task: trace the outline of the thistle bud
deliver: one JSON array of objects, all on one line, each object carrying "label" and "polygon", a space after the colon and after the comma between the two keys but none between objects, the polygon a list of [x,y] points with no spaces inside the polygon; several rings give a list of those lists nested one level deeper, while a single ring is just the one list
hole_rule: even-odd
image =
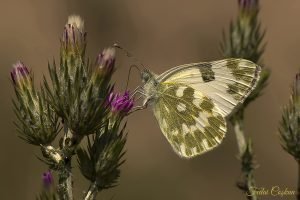
[{"label": "thistle bud", "polygon": [[109,81],[113,72],[114,72],[115,58],[115,49],[113,48],[108,48],[106,49],[105,49],[98,55],[96,59],[94,73],[93,71],[92,77],[92,81],[94,84],[102,87],[103,86],[102,83],[107,84]]},{"label": "thistle bud", "polygon": [[10,74],[12,81],[14,85],[16,96],[16,100],[14,104],[18,121],[21,121],[20,126],[18,126],[18,132],[20,133],[20,137],[29,143],[38,146],[42,145],[49,144],[54,140],[59,131],[58,124],[58,118],[46,100],[44,92],[37,92],[34,87],[33,78],[30,73],[28,69],[22,62],[19,61],[15,64],[14,64]]},{"label": "thistle bud", "polygon": [[258,10],[258,6],[259,2],[258,0],[238,0],[239,7],[243,13],[250,13],[250,14],[257,11]]},{"label": "thistle bud", "polygon": [[81,32],[85,31],[84,30],[84,22],[81,18],[80,16],[76,15],[72,15],[68,17],[68,21],[67,24],[69,24],[75,27]]},{"label": "thistle bud", "polygon": [[113,48],[106,48],[108,49],[104,49],[97,57],[96,62],[97,70],[98,70],[105,75],[111,75],[114,69],[115,59],[115,49]]},{"label": "thistle bud", "polygon": [[279,130],[281,142],[281,146],[282,146],[284,150],[294,157],[299,163],[300,159],[300,120],[299,122],[300,116],[300,74],[298,73],[294,82],[292,90],[292,94],[289,103],[283,108],[282,119],[280,123]]},{"label": "thistle bud", "polygon": [[294,84],[294,87],[293,96],[300,99],[300,73],[297,73],[296,76]]},{"label": "thistle bud", "polygon": [[50,170],[48,171],[43,173],[42,178],[43,183],[44,187],[48,189],[53,183],[53,177],[51,172]]},{"label": "thistle bud", "polygon": [[16,86],[18,87],[25,84],[29,82],[31,78],[30,77],[30,73],[28,69],[22,62],[18,61],[17,63],[13,65],[13,70],[12,68],[10,75],[11,73],[11,78],[13,82],[14,86]]},{"label": "thistle bud", "polygon": [[132,98],[130,96],[128,91],[126,91],[123,95],[119,93],[117,94],[111,93],[109,96],[108,101],[111,107],[111,112],[115,114],[119,114],[124,115],[128,114],[129,112],[132,108],[134,104],[134,102]]},{"label": "thistle bud", "polygon": [[72,52],[78,53],[80,54],[84,52],[85,51],[86,41],[86,33],[84,30],[84,22],[79,16],[73,15],[68,17],[68,21],[65,26],[63,34],[61,41],[63,50],[67,52],[65,53]]}]

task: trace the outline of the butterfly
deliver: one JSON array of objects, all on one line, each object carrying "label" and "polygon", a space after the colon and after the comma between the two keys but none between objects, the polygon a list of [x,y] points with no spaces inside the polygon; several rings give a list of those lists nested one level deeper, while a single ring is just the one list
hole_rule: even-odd
[{"label": "butterfly", "polygon": [[226,119],[247,97],[255,88],[259,79],[261,68],[253,62],[243,59],[230,58],[217,61],[194,63],[182,65],[172,68],[159,75],[156,74],[147,69],[141,70],[141,77],[143,84],[135,90],[134,94],[140,93],[143,98],[143,102],[142,106],[137,106],[135,110],[142,109],[151,106],[160,128],[167,140],[178,155],[185,158],[191,158],[210,151],[221,143],[227,131]]}]

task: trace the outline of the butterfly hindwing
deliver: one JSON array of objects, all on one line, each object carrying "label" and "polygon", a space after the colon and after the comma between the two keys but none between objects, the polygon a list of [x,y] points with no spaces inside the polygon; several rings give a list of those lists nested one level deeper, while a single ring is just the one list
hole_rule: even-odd
[{"label": "butterfly hindwing", "polygon": [[219,108],[223,116],[228,116],[238,104],[242,103],[255,87],[259,79],[260,67],[250,61],[242,59],[229,58],[231,59],[226,59],[212,62],[194,63],[175,67],[162,74],[158,78],[159,81],[167,83],[175,83],[188,85],[201,92],[212,100]]},{"label": "butterfly hindwing", "polygon": [[153,105],[154,114],[156,117],[160,127],[163,133],[177,154],[183,157],[189,158],[207,152],[221,143],[226,131],[226,123],[224,118],[220,113],[220,111],[216,104],[208,97],[203,94],[199,91],[185,84],[174,82],[166,82],[168,83],[161,82],[157,88],[158,97]]}]

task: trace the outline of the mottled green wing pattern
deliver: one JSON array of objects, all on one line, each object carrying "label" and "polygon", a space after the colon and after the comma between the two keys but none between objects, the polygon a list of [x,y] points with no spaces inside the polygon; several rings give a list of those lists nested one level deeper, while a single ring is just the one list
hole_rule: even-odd
[{"label": "mottled green wing pattern", "polygon": [[210,62],[196,63],[188,64],[175,67],[162,74],[158,77],[159,81],[169,83],[179,83],[188,85],[201,92],[208,97],[211,98],[221,111],[222,116],[228,116],[236,106],[242,103],[245,99],[254,89],[259,79],[260,67],[253,62],[243,59],[230,58],[222,60]]},{"label": "mottled green wing pattern", "polygon": [[199,91],[185,84],[169,83],[160,83],[157,89],[157,93],[160,97],[154,102],[153,106],[154,114],[163,133],[173,148],[176,153],[183,157],[190,158],[208,151],[220,144],[226,132],[226,123],[218,108],[210,98],[204,95]]}]

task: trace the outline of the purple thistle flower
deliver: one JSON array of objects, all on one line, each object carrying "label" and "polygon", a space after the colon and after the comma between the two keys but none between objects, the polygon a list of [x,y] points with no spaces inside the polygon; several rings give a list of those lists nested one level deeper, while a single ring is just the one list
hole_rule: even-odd
[{"label": "purple thistle flower", "polygon": [[113,72],[115,61],[115,49],[113,48],[106,48],[108,49],[104,49],[97,57],[96,61],[96,65],[99,71],[104,71],[105,74],[111,74]]},{"label": "purple thistle flower", "polygon": [[258,0],[238,0],[238,5],[239,3],[240,8],[247,10],[249,10],[256,9],[258,6]]},{"label": "purple thistle flower", "polygon": [[47,188],[48,188],[52,185],[53,181],[53,177],[51,172],[50,170],[48,171],[43,173],[42,178],[43,183],[46,189]]},{"label": "purple thistle flower", "polygon": [[128,91],[126,91],[122,96],[119,92],[119,94],[115,94],[112,92],[109,96],[108,101],[112,109],[112,112],[115,113],[123,113],[127,114],[132,108],[134,104],[134,102],[132,98],[130,96]]},{"label": "purple thistle flower", "polygon": [[11,74],[11,78],[15,86],[20,84],[22,82],[30,77],[30,73],[28,69],[22,62],[18,61],[17,63],[13,65],[13,68],[10,73]]}]

